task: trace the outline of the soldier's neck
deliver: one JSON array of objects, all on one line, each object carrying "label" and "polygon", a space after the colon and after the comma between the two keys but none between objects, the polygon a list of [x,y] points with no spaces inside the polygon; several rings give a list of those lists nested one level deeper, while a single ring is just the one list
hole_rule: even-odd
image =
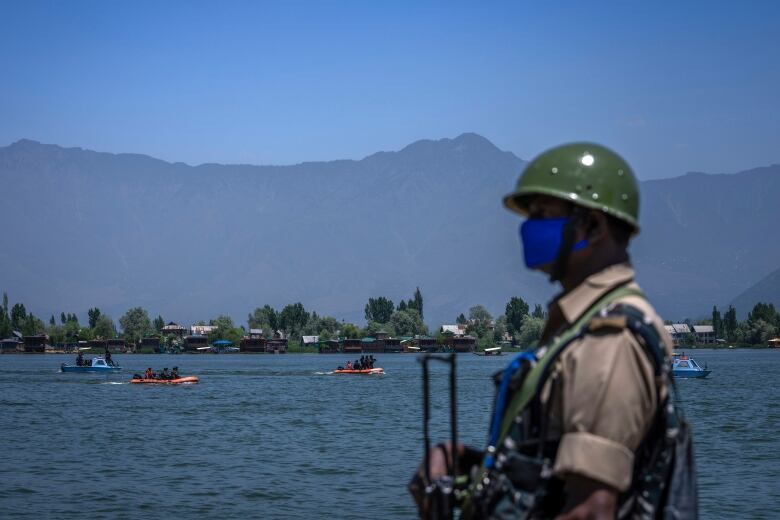
[{"label": "soldier's neck", "polygon": [[614,265],[629,261],[629,257],[625,248],[620,247],[615,244],[609,244],[611,245],[595,249],[593,253],[583,259],[579,262],[572,260],[569,265],[566,274],[560,282],[563,289],[564,294],[568,293],[584,282],[588,277]]}]

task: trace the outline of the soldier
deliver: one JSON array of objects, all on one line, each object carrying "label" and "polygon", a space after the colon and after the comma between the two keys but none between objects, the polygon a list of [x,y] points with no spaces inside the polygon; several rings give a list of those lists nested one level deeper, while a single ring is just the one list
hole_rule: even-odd
[{"label": "soldier", "polygon": [[[457,446],[462,466],[455,483],[469,480],[452,496],[462,504],[462,518],[556,518],[561,519],[654,518],[671,500],[684,509],[677,518],[696,517],[695,477],[691,460],[671,460],[676,447],[690,448],[690,436],[668,397],[671,382],[667,364],[671,343],[662,321],[637,286],[627,250],[630,239],[638,233],[639,192],[631,167],[613,151],[595,144],[578,143],[553,148],[533,160],[522,173],[515,190],[504,198],[504,206],[526,218],[519,229],[526,267],[543,272],[563,289],[548,306],[547,319],[537,350],[522,354],[497,376],[498,391],[486,451]],[[432,503],[437,479],[447,474],[451,464],[452,447],[444,443],[430,453],[431,482],[424,482],[421,468],[409,484],[423,516],[441,516],[441,508]],[[689,470],[687,482],[671,481],[685,463]],[[664,435],[681,430],[685,434],[669,441]]]}]

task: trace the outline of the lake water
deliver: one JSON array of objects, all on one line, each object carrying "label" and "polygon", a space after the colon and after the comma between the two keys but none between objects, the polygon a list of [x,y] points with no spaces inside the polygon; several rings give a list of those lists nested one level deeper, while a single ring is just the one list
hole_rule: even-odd
[{"label": "lake water", "polygon": [[[421,455],[421,371],[416,355],[378,355],[386,376],[341,376],[326,373],[348,359],[342,355],[248,355],[114,356],[125,368],[119,375],[59,374],[59,364],[74,357],[51,355],[0,355],[0,518],[137,518],[144,515],[160,516],[298,518],[414,518],[415,509],[404,488]],[[706,380],[679,380],[685,410],[694,428],[700,487],[700,509],[702,519],[780,518],[780,398],[779,394],[780,350],[696,350],[693,356],[714,371]],[[484,444],[493,391],[490,376],[511,358],[458,356],[459,438],[475,446]],[[202,383],[189,386],[130,385],[126,380],[150,366],[158,370],[178,365],[182,374],[199,374]],[[435,438],[449,435],[446,367],[434,365],[432,387]]]}]

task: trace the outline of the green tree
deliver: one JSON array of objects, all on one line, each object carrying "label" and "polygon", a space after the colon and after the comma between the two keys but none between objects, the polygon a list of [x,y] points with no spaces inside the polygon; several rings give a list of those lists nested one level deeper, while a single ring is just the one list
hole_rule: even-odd
[{"label": "green tree", "polygon": [[712,321],[713,331],[716,338],[720,338],[723,337],[723,330],[721,313],[717,308],[717,306],[713,306],[712,315]]},{"label": "green tree", "polygon": [[112,339],[116,337],[116,328],[112,319],[108,316],[102,313],[97,319],[94,326],[92,327],[95,337],[106,339]]},{"label": "green tree", "polygon": [[0,339],[6,338],[12,335],[12,331],[11,322],[8,313],[8,298],[7,293],[3,292],[3,301],[2,306],[0,309]]},{"label": "green tree", "polygon": [[755,304],[755,305],[748,315],[747,321],[750,323],[760,320],[772,325],[776,325],[780,324],[780,318],[773,304],[771,303],[766,303],[760,302]]},{"label": "green tree", "polygon": [[45,333],[45,324],[31,313],[28,313],[24,318],[24,319],[20,325],[20,328],[23,335],[30,336]]},{"label": "green tree", "polygon": [[540,304],[536,304],[533,311],[531,315],[535,318],[544,319],[545,317],[545,313],[541,305]]},{"label": "green tree", "polygon": [[88,309],[88,322],[90,328],[94,329],[101,314],[101,311],[97,307]]},{"label": "green tree", "polygon": [[428,330],[422,320],[422,318],[416,309],[411,309],[407,307],[407,310],[403,311],[397,311],[392,314],[390,321],[392,327],[397,335],[408,336],[413,336],[419,334],[427,334]]},{"label": "green tree", "polygon": [[493,331],[493,338],[494,342],[498,343],[504,341],[504,336],[508,330],[508,321],[506,315],[501,315],[495,319],[495,323]]},{"label": "green tree", "polygon": [[536,345],[541,337],[545,322],[543,318],[527,314],[519,331],[518,343],[525,348],[530,348]]},{"label": "green tree", "polygon": [[384,297],[370,298],[364,309],[365,313],[365,318],[368,323],[372,321],[382,323],[386,323],[390,320],[395,308],[392,301]]},{"label": "green tree", "polygon": [[463,313],[461,313],[456,319],[456,323],[464,325],[468,323],[468,321],[467,319]]},{"label": "green tree", "polygon": [[249,314],[248,319],[248,324],[250,328],[257,328],[262,329],[266,337],[271,337],[276,330],[279,329],[279,317],[277,311],[271,306],[266,304],[264,307],[255,309],[253,313]]},{"label": "green tree", "polygon": [[407,304],[407,309],[412,309],[417,311],[422,319],[424,319],[423,306],[423,298],[420,291],[419,287],[417,287],[413,297]]},{"label": "green tree", "polygon": [[124,337],[131,342],[136,343],[142,338],[153,332],[152,325],[147,311],[141,307],[136,307],[127,311],[119,320],[120,325],[123,331]]},{"label": "green tree", "polygon": [[381,331],[386,333],[392,336],[396,334],[394,327],[391,322],[385,323],[381,323],[373,321],[370,321],[362,332],[366,336],[374,336],[377,332]]},{"label": "green tree", "polygon": [[513,336],[518,334],[522,325],[524,317],[529,314],[529,306],[522,298],[516,297],[512,297],[506,306],[505,312],[506,320],[506,330]]},{"label": "green tree", "polygon": [[11,310],[11,325],[14,330],[21,330],[24,324],[27,317],[27,313],[24,305],[20,303],[16,303]]},{"label": "green tree", "polygon": [[736,315],[736,311],[734,307],[730,305],[729,308],[724,316],[723,323],[724,331],[726,336],[729,341],[733,341],[736,337],[737,329],[739,324],[738,323]]},{"label": "green tree", "polygon": [[158,315],[154,320],[153,324],[154,330],[158,332],[158,333],[162,331],[162,330],[165,326],[165,322],[161,315]]},{"label": "green tree", "polygon": [[61,324],[64,325],[67,323],[67,319],[65,313],[63,312],[61,312],[60,321],[61,319]]},{"label": "green tree", "polygon": [[406,311],[407,309],[407,302],[402,299],[398,305],[397,310],[400,311]]},{"label": "green tree", "polygon": [[354,339],[359,338],[362,336],[360,329],[356,325],[349,323],[342,325],[341,332],[342,337]]},{"label": "green tree", "polygon": [[469,317],[468,324],[466,332],[479,338],[486,337],[492,325],[492,316],[483,305],[477,305],[469,309]]},{"label": "green tree", "polygon": [[279,323],[281,328],[287,333],[291,335],[300,335],[300,333],[310,318],[310,314],[307,312],[302,304],[299,301],[298,303],[286,305],[279,314]]},{"label": "green tree", "polygon": [[235,344],[239,343],[243,334],[243,330],[235,327],[232,318],[226,315],[221,315],[211,320],[209,324],[216,327],[210,336],[210,339],[215,340],[229,340]]}]

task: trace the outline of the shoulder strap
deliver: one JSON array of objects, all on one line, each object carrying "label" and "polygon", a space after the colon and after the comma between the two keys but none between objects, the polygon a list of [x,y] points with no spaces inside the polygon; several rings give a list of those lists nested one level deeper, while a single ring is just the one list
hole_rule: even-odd
[{"label": "shoulder strap", "polygon": [[642,291],[623,285],[615,288],[603,296],[584,313],[562,334],[553,340],[552,344],[540,348],[537,352],[542,352],[537,362],[528,373],[522,385],[512,399],[503,418],[500,435],[496,446],[500,445],[508,433],[515,417],[527,407],[537,393],[539,388],[544,381],[544,376],[553,362],[567,346],[586,332],[586,326],[590,320],[600,312],[619,299],[628,296],[643,296]]}]

